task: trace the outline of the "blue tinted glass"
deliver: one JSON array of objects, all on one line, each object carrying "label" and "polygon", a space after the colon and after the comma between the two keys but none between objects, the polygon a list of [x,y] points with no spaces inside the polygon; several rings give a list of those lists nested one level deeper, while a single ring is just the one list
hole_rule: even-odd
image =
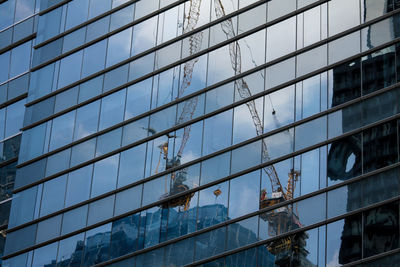
[{"label": "blue tinted glass", "polygon": [[21,130],[19,129],[22,128],[24,115],[26,98],[22,100],[17,102],[7,107],[6,126],[5,133],[5,137],[8,137],[17,133]]},{"label": "blue tinted glass", "polygon": [[65,200],[65,207],[71,206],[80,202],[87,200],[89,197],[91,182],[92,173],[93,165],[89,165],[69,173],[68,177],[67,190]]},{"label": "blue tinted glass", "polygon": [[82,60],[83,52],[82,50],[80,51],[75,53],[62,59],[60,65],[60,71],[58,81],[58,88],[61,88],[67,85],[76,81],[80,79]]},{"label": "blue tinted glass", "polygon": [[142,145],[134,147],[121,153],[120,164],[118,178],[118,188],[126,185],[137,181],[143,178],[144,174],[145,158],[146,148],[146,144],[142,144]]},{"label": "blue tinted glass", "polygon": [[111,0],[91,0],[90,3],[89,15],[89,19],[92,18],[93,18],[111,9]]},{"label": "blue tinted glass", "polygon": [[129,28],[112,36],[109,39],[107,51],[107,56],[106,67],[113,65],[119,62],[128,58],[130,54],[131,38],[132,32],[132,28]]},{"label": "blue tinted glass", "polygon": [[100,263],[109,259],[110,253],[111,224],[111,223],[96,228],[86,232],[85,243],[85,249],[83,262],[83,266],[91,266],[95,264]]},{"label": "blue tinted glass", "polygon": [[113,194],[112,196],[107,197],[96,201],[89,204],[88,221],[88,225],[92,225],[99,222],[106,220],[112,217],[113,215],[114,202],[115,198]]},{"label": "blue tinted glass", "polygon": [[223,149],[231,144],[232,126],[232,109],[212,117],[205,120],[204,125],[203,155],[211,154],[216,151]]},{"label": "blue tinted glass", "polygon": [[78,140],[84,137],[92,134],[96,132],[97,130],[99,117],[100,107],[100,101],[98,100],[82,107],[77,110],[74,133],[74,140]]},{"label": "blue tinted glass", "polygon": [[46,169],[46,176],[49,176],[66,169],[69,167],[69,163],[71,151],[71,149],[67,149],[52,155],[48,157]]},{"label": "blue tinted glass", "polygon": [[98,95],[102,92],[103,84],[103,75],[102,75],[81,84],[80,87],[80,91],[79,96],[78,103],[81,103],[93,97]]},{"label": "blue tinted glass", "polygon": [[119,154],[112,156],[102,160],[95,163],[94,168],[93,180],[92,185],[91,197],[95,197],[104,193],[112,190],[116,188],[117,173],[118,169],[119,159]]},{"label": "blue tinted glass", "polygon": [[231,219],[236,218],[241,216],[259,210],[259,204],[260,180],[260,171],[255,171],[241,176],[230,181],[229,211],[229,218]]},{"label": "blue tinted glass", "polygon": [[9,227],[13,227],[20,224],[24,223],[33,219],[33,215],[35,210],[35,206],[37,190],[37,186],[30,188],[18,193],[14,194],[13,197],[12,205],[10,214]]},{"label": "blue tinted glass", "polygon": [[116,149],[120,147],[121,143],[122,127],[121,127],[111,131],[103,134],[99,136],[98,135],[97,142],[96,153],[96,157],[102,155],[103,155]]},{"label": "blue tinted glass", "polygon": [[137,250],[137,243],[139,227],[140,218],[140,214],[134,214],[127,217],[118,220],[113,222],[112,229],[111,254],[111,258],[118,257]]},{"label": "blue tinted glass", "polygon": [[59,246],[57,260],[57,266],[63,267],[66,266],[79,266],[81,262],[82,258],[82,253],[84,249],[84,233],[83,233],[64,239],[59,242]]},{"label": "blue tinted glass", "polygon": [[4,81],[8,80],[9,75],[10,57],[11,52],[5,52],[7,53],[0,54],[0,64],[2,67],[1,66],[0,79],[0,83],[4,82]]},{"label": "blue tinted glass", "polygon": [[135,187],[128,189],[116,194],[116,200],[114,216],[120,215],[126,212],[134,210],[140,207],[142,195],[142,186],[140,185]]},{"label": "blue tinted glass", "polygon": [[69,233],[73,232],[86,226],[87,215],[88,209],[88,205],[83,206],[64,213],[63,219],[62,230],[61,234],[63,235]]},{"label": "blue tinted glass", "polygon": [[99,130],[102,130],[120,122],[123,121],[124,108],[125,104],[125,97],[126,93],[124,89],[111,95],[107,96],[102,99],[101,110]]},{"label": "blue tinted glass", "polygon": [[34,251],[32,266],[33,267],[51,266],[51,264],[55,263],[57,255],[58,243],[59,242],[56,242],[49,245],[39,248]]},{"label": "blue tinted glass", "polygon": [[228,182],[224,182],[215,186],[205,189],[199,192],[199,203],[197,225],[198,230],[226,221],[228,218],[228,189],[229,185]]},{"label": "blue tinted glass", "polygon": [[96,138],[93,138],[86,141],[73,146],[72,148],[71,163],[71,167],[75,166],[94,158],[95,151],[96,145]]},{"label": "blue tinted glass", "polygon": [[62,176],[44,183],[43,188],[43,192],[42,199],[40,216],[44,216],[48,214],[52,213],[63,208],[64,206],[64,201],[66,186],[66,175]]},{"label": "blue tinted glass", "polygon": [[84,53],[83,66],[82,73],[82,77],[86,77],[90,75],[103,69],[104,68],[106,51],[107,44],[107,40],[105,38],[105,40],[98,42],[93,45],[86,48],[85,47]]},{"label": "blue tinted glass", "polygon": [[24,72],[28,71],[30,66],[30,61],[28,60],[31,56],[31,42],[29,41],[13,49],[11,55],[11,57],[10,78],[11,78]]},{"label": "blue tinted glass", "polygon": [[68,3],[68,11],[66,21],[66,25],[65,30],[67,30],[71,28],[84,22],[87,18],[88,17],[89,1],[72,1]]},{"label": "blue tinted glass", "polygon": [[128,86],[127,99],[125,115],[125,119],[129,119],[147,111],[150,109],[150,104],[152,85],[152,79],[150,78],[135,84],[129,87]]},{"label": "blue tinted glass", "polygon": [[222,154],[202,162],[201,171],[201,185],[207,184],[208,183],[222,178],[229,175],[230,171],[230,152],[229,152]]},{"label": "blue tinted glass", "polygon": [[50,150],[53,150],[69,143],[72,141],[73,133],[75,118],[75,111],[73,111],[68,113],[54,119],[53,121],[52,128],[52,132],[50,142]]},{"label": "blue tinted glass", "polygon": [[36,244],[46,241],[59,236],[60,235],[61,225],[62,215],[57,215],[59,216],[52,217],[38,223],[37,233],[36,240]]}]

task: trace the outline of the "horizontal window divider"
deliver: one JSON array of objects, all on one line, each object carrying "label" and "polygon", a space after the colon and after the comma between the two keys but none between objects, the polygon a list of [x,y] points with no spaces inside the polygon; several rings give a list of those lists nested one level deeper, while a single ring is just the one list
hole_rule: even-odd
[{"label": "horizontal window divider", "polygon": [[393,250],[392,250],[377,254],[373,256],[368,257],[363,259],[346,264],[340,266],[345,267],[355,266],[360,264],[372,262],[372,261],[383,258],[387,256],[390,256],[395,254],[400,253],[400,248],[398,248]]},{"label": "horizontal window divider", "polygon": [[1,54],[24,43],[33,39],[36,38],[36,33],[32,33],[34,34],[31,34],[18,41],[14,42],[11,44],[1,49],[0,50],[0,54]]},{"label": "horizontal window divider", "polygon": [[[270,242],[276,240],[292,235],[313,229],[345,218],[383,205],[398,201],[400,198],[400,196],[397,196],[390,199],[373,204],[339,216],[338,216],[316,223],[310,225],[305,227],[290,231],[281,235],[277,236],[264,240],[259,241],[245,246],[224,252],[206,259],[197,261],[184,266],[186,267],[197,266],[201,264],[215,260],[219,258],[227,256],[249,249],[254,248],[261,245],[265,245]],[[93,265],[97,267],[112,263],[111,261],[107,261],[100,264]],[[141,253],[135,253],[138,254],[143,254]]]},{"label": "horizontal window divider", "polygon": [[[49,241],[34,246],[42,246],[97,227],[145,210],[150,208],[159,206],[173,199],[187,195],[232,179],[254,171],[256,171],[273,164],[299,155],[341,139],[395,119],[400,118],[400,113],[392,118],[385,119],[367,126],[365,126],[342,135],[319,143],[314,145],[283,156],[271,161],[265,162],[247,169],[206,184],[166,198],[114,217],[108,219],[90,226],[86,226],[86,227],[63,236],[57,237]],[[246,219],[259,214],[285,206],[289,205],[294,203],[338,188],[364,179],[371,176],[396,168],[400,166],[400,162],[369,172],[334,185],[329,186],[293,199],[273,205],[228,221],[217,225],[219,226]],[[91,199],[63,209],[51,214],[14,227],[7,230],[7,233],[13,232],[52,217],[56,216],[73,209],[112,195],[140,184],[164,175],[163,173],[162,175],[154,175],[154,176],[120,188]],[[206,232],[211,228],[207,228]],[[18,252],[19,254],[24,252]]]},{"label": "horizontal window divider", "polygon": [[41,16],[45,14],[50,12],[51,11],[56,9],[61,6],[62,6],[67,3],[73,1],[71,0],[65,0],[63,1],[62,1],[43,10],[38,13],[39,16]]},{"label": "horizontal window divider", "polygon": [[27,97],[28,93],[24,93],[20,95],[7,101],[0,104],[0,109],[12,104],[21,100]]},{"label": "horizontal window divider", "polygon": [[[26,17],[21,20],[16,22],[11,25],[8,26],[0,30],[0,34],[1,33],[9,29],[14,27],[19,24],[37,15],[39,13],[34,13],[36,14],[32,14]],[[7,1],[9,0],[5,0]]]},{"label": "horizontal window divider", "polygon": [[[125,84],[125,87],[141,81],[174,67],[193,59],[201,56],[224,46],[254,33],[265,28],[278,23],[282,21],[328,1],[330,0],[321,0],[298,10],[292,12],[288,14],[254,28],[246,32],[240,34],[228,40],[222,42],[211,47],[209,47],[195,54],[186,57],[170,64],[157,70],[155,70],[145,75]],[[26,104],[27,107],[46,99],[89,80],[131,62],[139,58],[152,53],[158,48],[157,47],[150,49],[104,69],[98,72],[81,79],[66,86],[49,93]],[[319,46],[315,44],[324,44],[332,38],[335,37],[335,39],[342,37],[342,33],[336,35],[318,42],[317,43],[290,53],[290,55],[299,51],[304,52]],[[389,14],[400,13],[400,10],[397,10],[378,18],[378,20],[383,20]],[[347,33],[359,29],[360,25],[344,32]],[[276,63],[280,61],[274,60],[270,62],[265,63],[261,66],[275,62]],[[37,70],[39,66],[37,67],[31,68],[31,72]],[[365,22],[363,26],[368,25]],[[187,35],[190,35],[194,32],[191,32]],[[179,39],[183,39],[181,35]],[[161,44],[160,46],[165,44]]]},{"label": "horizontal window divider", "polygon": [[17,161],[18,159],[18,157],[14,157],[14,158],[1,162],[0,163],[0,168],[1,168],[12,163]]},{"label": "horizontal window divider", "polygon": [[0,84],[0,86],[10,82],[20,77],[30,73],[29,71],[26,71],[13,77],[7,80]]},{"label": "horizontal window divider", "polygon": [[[252,138],[226,148],[204,156],[168,170],[149,177],[140,181],[149,181],[166,174],[192,165],[234,149],[248,144],[291,128],[307,122],[332,113],[356,103],[362,102],[362,101],[394,89],[400,86],[400,82],[396,84],[360,97],[334,107],[306,118],[300,120]],[[168,129],[142,139],[95,158],[77,165],[24,186],[14,189],[13,193],[17,193],[34,186],[52,179],[96,162],[103,159],[131,148],[142,144],[167,134],[193,124],[235,107],[244,104],[249,101],[254,100],[253,98],[260,94],[263,95],[270,92],[266,91],[253,96],[252,98],[244,99],[217,110]],[[86,141],[96,136],[89,136],[68,145],[42,155],[36,158],[17,165],[17,168],[21,168],[34,162],[47,157],[51,155],[69,148],[76,144]],[[111,130],[106,129],[100,132],[100,134]],[[120,126],[112,128],[114,129],[120,127]]]},{"label": "horizontal window divider", "polygon": [[[289,205],[300,200],[301,199],[297,199],[280,203],[276,205],[258,210],[254,212],[208,227],[192,233],[169,240],[147,248],[142,249],[108,261],[99,264],[94,266],[103,266],[141,254],[178,242],[185,239],[191,238],[210,231],[223,227],[225,227],[232,224],[261,214],[280,207]],[[220,254],[191,264],[186,266],[192,266],[207,262],[254,247],[288,236],[315,228],[359,213],[377,207],[400,200],[400,195],[389,199],[365,206],[356,210],[327,219],[296,230],[290,231],[281,235],[264,240],[232,250]],[[116,217],[78,230],[67,234],[41,243],[7,255],[3,256],[3,260],[13,257],[38,248],[61,240],[92,229],[111,222],[117,219]]]}]

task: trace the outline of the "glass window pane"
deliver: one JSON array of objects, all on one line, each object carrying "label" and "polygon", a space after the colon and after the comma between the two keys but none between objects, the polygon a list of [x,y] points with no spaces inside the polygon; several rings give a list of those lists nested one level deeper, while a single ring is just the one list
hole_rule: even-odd
[{"label": "glass window pane", "polygon": [[395,120],[369,129],[363,132],[363,171],[367,172],[387,166],[394,163],[398,161],[398,149],[397,126]]},{"label": "glass window pane", "polygon": [[96,138],[93,138],[86,141],[73,146],[72,149],[71,162],[70,167],[76,166],[82,163],[92,159],[94,158],[95,151],[96,145]]},{"label": "glass window pane", "polygon": [[232,125],[232,109],[224,112],[207,119],[204,122],[204,130],[203,151],[203,155],[207,155],[227,147],[231,144],[231,139],[232,131],[231,133]]},{"label": "glass window pane", "polygon": [[[266,61],[268,62],[294,51],[296,47],[296,19],[297,18],[293,17],[267,28],[267,55]],[[274,2],[280,2],[279,0]],[[281,34],[284,32],[286,34]]]},{"label": "glass window pane", "polygon": [[58,245],[58,242],[55,242],[46,246],[38,248],[39,249],[34,250],[34,254],[33,258],[32,267],[37,267],[46,266],[50,265],[56,261]]},{"label": "glass window pane", "polygon": [[86,232],[85,243],[85,249],[83,261],[83,266],[91,266],[104,261],[108,260],[110,255],[111,229],[111,223],[110,223],[88,231]]},{"label": "glass window pane", "polygon": [[327,250],[326,260],[331,263],[335,266],[339,266],[361,258],[361,242],[362,238],[361,234],[361,216],[356,215],[327,225],[327,245],[326,252]]},{"label": "glass window pane", "polygon": [[204,189],[199,192],[199,198],[197,226],[197,230],[198,230],[226,221],[228,218],[228,193],[229,186],[228,181],[220,184]]},{"label": "glass window pane", "polygon": [[82,74],[82,78],[86,77],[103,69],[105,64],[106,51],[107,45],[107,41],[106,39],[104,40],[99,42],[95,44],[84,49],[84,53]]},{"label": "glass window pane", "polygon": [[[111,258],[115,258],[135,251],[138,249],[138,236],[140,217],[140,213],[138,214],[134,214],[118,220],[114,221],[112,225],[111,249]],[[128,264],[127,266],[133,266]]]},{"label": "glass window pane", "polygon": [[80,78],[82,62],[83,50],[80,51],[75,53],[62,59],[61,59],[59,75],[58,82],[58,88],[61,88],[76,81]]},{"label": "glass window pane", "polygon": [[236,58],[236,54],[231,54],[233,50],[230,50],[229,45],[226,45],[209,53],[208,71],[207,78],[207,85],[211,85],[231,77],[235,74],[235,66],[232,66],[231,57]]},{"label": "glass window pane", "polygon": [[[327,116],[322,117],[318,118],[295,127],[295,150],[297,151],[299,150],[326,140],[327,138]],[[317,128],[320,131],[316,131]]]},{"label": "glass window pane", "polygon": [[76,112],[72,111],[54,119],[53,120],[51,137],[50,142],[50,151],[54,150],[67,144],[71,142],[72,140],[74,128],[75,116]]},{"label": "glass window pane", "polygon": [[58,211],[64,207],[64,202],[66,186],[66,175],[51,180],[44,183],[40,215],[42,217],[48,214]]},{"label": "glass window pane", "polygon": [[84,247],[84,233],[81,233],[60,241],[59,243],[59,247],[57,259],[57,266],[71,266],[78,265],[78,266],[81,264],[82,254]]},{"label": "glass window pane", "polygon": [[294,114],[295,88],[293,85],[264,96],[264,103],[265,107],[264,114],[264,131],[265,133],[289,124],[294,121]]},{"label": "glass window pane", "polygon": [[151,94],[152,86],[152,79],[150,78],[145,80],[128,87],[127,92],[127,99],[125,115],[125,120],[134,117],[143,113],[150,109]]},{"label": "glass window pane", "polygon": [[96,152],[96,157],[106,154],[114,150],[119,148],[121,144],[122,131],[122,127],[121,127],[109,132],[107,132],[97,137]]},{"label": "glass window pane", "polygon": [[130,54],[131,48],[132,28],[129,28],[125,30],[109,37],[107,52],[107,56],[106,67],[113,65],[119,62],[128,58]]},{"label": "glass window pane", "polygon": [[114,216],[117,216],[130,211],[140,208],[141,204],[142,194],[142,185],[139,185],[116,194],[116,199]]},{"label": "glass window pane", "polygon": [[89,165],[74,171],[70,172],[68,176],[67,190],[65,200],[65,207],[71,206],[86,200],[89,198],[91,182],[92,173],[93,165]]},{"label": "glass window pane", "polygon": [[395,83],[395,51],[394,46],[392,46],[376,52],[362,58],[363,82],[362,84],[363,88],[363,93],[364,95],[380,89],[391,85]]},{"label": "glass window pane", "polygon": [[119,160],[119,154],[109,157],[95,163],[94,168],[92,187],[91,193],[91,197],[94,197],[110,191],[116,189],[116,184],[118,168]]},{"label": "glass window pane", "polygon": [[258,210],[259,208],[260,177],[260,171],[255,171],[250,173],[243,175],[230,181],[229,211],[229,218],[233,219],[241,216]]},{"label": "glass window pane", "polygon": [[123,121],[125,102],[126,90],[121,90],[117,92],[105,97],[102,99],[100,119],[99,130],[102,130]]},{"label": "glass window pane", "polygon": [[61,234],[63,235],[69,233],[73,232],[82,228],[86,226],[88,208],[88,204],[64,213],[63,219],[62,230]]},{"label": "glass window pane", "polygon": [[202,162],[201,173],[201,185],[207,184],[208,183],[222,178],[229,175],[230,171],[230,152],[228,152],[209,159]]},{"label": "glass window pane", "polygon": [[100,101],[98,100],[82,107],[77,109],[77,113],[76,117],[74,133],[74,140],[78,140],[94,133],[97,131],[99,117],[100,105]]},{"label": "glass window pane", "polygon": [[[328,9],[329,13],[328,17],[329,21],[328,20],[329,30],[329,36],[332,36],[343,31],[360,24],[360,4],[359,0],[333,0],[328,3]],[[344,14],[344,10],[346,11]]]},{"label": "glass window pane", "polygon": [[92,225],[110,218],[113,216],[113,212],[114,206],[115,196],[113,195],[108,197],[107,197],[96,201],[89,204],[88,221],[87,225]]}]

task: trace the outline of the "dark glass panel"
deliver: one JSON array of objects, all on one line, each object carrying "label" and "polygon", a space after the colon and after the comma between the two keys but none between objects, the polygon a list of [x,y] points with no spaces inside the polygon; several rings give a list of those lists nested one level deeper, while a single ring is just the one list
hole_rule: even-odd
[{"label": "dark glass panel", "polygon": [[109,259],[110,253],[110,247],[111,227],[111,223],[110,223],[88,231],[86,233],[85,242],[83,266],[91,266],[100,263]]},{"label": "dark glass panel", "polygon": [[327,262],[332,263],[332,266],[337,266],[343,264],[349,263],[353,261],[361,259],[362,234],[361,217],[360,215],[355,215],[332,223],[327,225]]},{"label": "dark glass panel", "polygon": [[134,214],[124,218],[118,220],[113,222],[112,228],[111,245],[111,258],[115,258],[135,251],[138,249],[138,236],[140,217],[140,213]]},{"label": "dark glass panel", "polygon": [[399,244],[399,207],[398,202],[393,202],[376,208],[368,211],[364,213],[363,247],[364,257],[368,257],[394,249],[398,248]]},{"label": "dark glass panel", "polygon": [[215,230],[204,233],[196,236],[195,241],[195,261],[210,257],[221,253],[225,251],[226,228],[222,227]]},{"label": "dark glass panel", "polygon": [[361,67],[360,60],[356,60],[352,62],[348,62],[336,67],[329,71],[329,97],[328,102],[330,107],[333,107],[349,101],[360,96],[361,94]]},{"label": "dark glass panel", "polygon": [[393,46],[381,50],[366,56],[362,58],[362,66],[363,88],[363,93],[364,95],[388,86],[392,85],[395,81],[395,51]]},{"label": "dark glass panel", "polygon": [[361,174],[362,156],[361,134],[357,134],[339,140],[334,142],[330,145],[328,153],[327,166],[328,184],[330,185],[345,180],[352,178]]},{"label": "dark glass panel", "polygon": [[387,166],[394,163],[398,161],[397,127],[395,120],[390,122],[386,123],[364,131],[363,134],[363,161],[364,173],[370,171]]}]

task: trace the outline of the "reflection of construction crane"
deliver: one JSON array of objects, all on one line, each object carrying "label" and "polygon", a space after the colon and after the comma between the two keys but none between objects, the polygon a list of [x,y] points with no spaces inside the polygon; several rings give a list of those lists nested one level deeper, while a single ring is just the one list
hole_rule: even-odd
[{"label": "reflection of construction crane", "polygon": [[[284,191],[275,168],[272,164],[263,168],[270,180],[271,184],[272,193],[269,199],[265,188],[261,193],[260,202],[260,209],[268,207],[293,198],[294,191],[300,172],[292,169],[288,176],[288,183]],[[295,227],[297,228],[301,226],[297,216],[290,207],[282,207],[273,211],[265,213],[260,216],[263,220],[268,221],[270,233],[273,232],[277,235],[284,233]],[[282,252],[287,251],[291,248],[304,248],[305,243],[304,238],[300,238],[295,242],[296,237],[287,239],[281,239],[270,244],[268,248],[270,252],[277,256],[278,260],[287,258],[282,256]],[[232,67],[237,74],[241,74],[242,66],[240,45],[236,42],[229,43],[229,50]],[[263,131],[262,122],[256,108],[255,100],[251,100],[246,103],[252,118],[254,125],[256,129],[257,135],[262,135]],[[248,85],[244,79],[240,79],[234,80],[240,97],[244,99],[251,97],[251,92]],[[230,18],[221,22],[221,27],[228,39],[234,38],[235,34],[232,19]],[[216,17],[220,18],[226,15],[221,0],[214,0]],[[262,142],[262,157],[264,162],[270,161],[267,146],[264,140]],[[283,266],[287,264],[286,260],[276,264]],[[276,112],[273,108],[272,115],[275,116]]]},{"label": "reflection of construction crane", "polygon": [[[160,155],[156,169],[157,174],[160,163],[162,154],[166,162],[166,169],[180,166],[182,154],[190,135],[191,125],[185,126],[180,147],[175,157],[168,159],[168,141],[160,146]],[[191,188],[187,185],[183,183],[187,180],[187,173],[185,168],[171,174],[171,179],[168,191],[167,177],[165,184],[165,193],[161,198],[165,198],[185,191]],[[185,33],[192,31],[196,27],[200,14],[201,0],[191,0],[189,11],[187,18],[187,24],[182,32]],[[192,78],[193,68],[200,58],[195,58],[185,63],[183,72],[182,84],[178,93],[178,97],[182,97],[186,89],[190,86]],[[180,116],[177,121],[178,125],[192,118],[197,106],[198,100],[197,96],[186,101]],[[190,201],[194,194],[192,193],[172,200],[164,204],[162,208],[182,206],[185,212],[190,207]],[[202,31],[192,34],[189,38],[189,51],[190,55],[197,54],[200,50],[203,37],[203,32]],[[176,136],[168,136],[168,138],[176,138]]]},{"label": "reflection of construction crane", "polygon": [[[265,193],[260,200],[260,208],[267,207],[293,198],[293,192],[300,173],[296,171],[292,171],[289,175],[288,183],[284,191],[274,165],[263,168],[270,180],[272,194],[269,199],[264,188]],[[181,145],[175,157],[169,161],[168,156],[168,142],[160,146],[160,158],[156,170],[157,173],[162,154],[166,162],[166,169],[179,166],[183,151],[190,135],[191,125],[189,125],[184,128]],[[186,173],[182,171],[177,175],[173,174],[171,178],[170,191],[167,193],[168,186],[166,182],[166,192],[165,197],[186,191],[189,187],[183,183],[186,179]],[[191,0],[190,3],[189,13],[187,17],[187,24],[184,30],[184,34],[194,29],[200,16],[200,10],[201,0]],[[194,66],[198,62],[199,58],[195,58],[185,63],[184,67],[182,83],[178,94],[178,98],[182,96],[191,83]],[[192,118],[197,106],[198,101],[198,97],[193,97],[185,102],[183,109],[177,121],[178,125]],[[232,67],[237,73],[241,73],[241,56],[240,45],[235,42],[229,44],[229,50]],[[246,103],[255,126],[257,135],[261,135],[263,132],[262,122],[256,108],[255,101],[253,100]],[[201,31],[194,34],[189,37],[189,51],[190,55],[198,53],[201,48],[203,34]],[[242,78],[235,81],[239,95],[243,99],[251,97],[251,92],[246,81]],[[220,23],[223,31],[229,39],[235,37],[235,32],[231,17]],[[188,209],[191,195],[179,198],[169,206],[184,206],[184,210]],[[220,0],[214,0],[216,17],[220,18],[225,16],[225,12],[222,4]],[[262,141],[263,151],[263,162],[270,161],[266,143]],[[272,114],[275,115],[275,109]],[[282,233],[279,230],[277,234]],[[289,214],[289,210],[285,213]],[[279,225],[276,221],[275,225]]]}]

